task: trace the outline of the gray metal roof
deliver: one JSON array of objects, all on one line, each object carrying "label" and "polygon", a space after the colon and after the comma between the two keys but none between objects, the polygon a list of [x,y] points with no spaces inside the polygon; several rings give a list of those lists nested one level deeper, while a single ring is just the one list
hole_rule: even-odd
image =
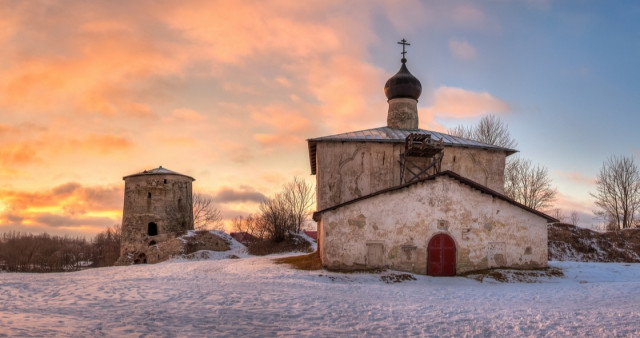
[{"label": "gray metal roof", "polygon": [[442,139],[445,146],[476,148],[499,150],[505,151],[507,156],[517,152],[517,150],[500,147],[447,134],[438,132],[421,129],[402,129],[387,127],[379,127],[370,129],[308,139],[309,152],[311,164],[312,174],[315,174],[316,170],[315,166],[316,146],[317,142],[381,142],[404,143],[407,136],[412,133],[427,134],[431,135],[432,139],[437,140]]},{"label": "gray metal roof", "polygon": [[141,172],[123,177],[123,179],[129,178],[130,177],[148,175],[177,175],[187,177],[195,181],[195,179],[189,176],[182,174],[176,172],[162,167],[163,166],[158,166],[160,167],[148,170],[145,170]]}]

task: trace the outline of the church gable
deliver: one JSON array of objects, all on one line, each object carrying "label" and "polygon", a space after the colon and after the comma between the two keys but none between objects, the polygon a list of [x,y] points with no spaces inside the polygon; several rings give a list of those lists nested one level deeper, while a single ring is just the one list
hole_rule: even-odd
[{"label": "church gable", "polygon": [[427,273],[429,252],[435,245],[432,240],[450,240],[454,247],[453,262],[455,274],[494,267],[514,267],[529,268],[547,266],[547,242],[546,223],[555,219],[525,207],[484,187],[450,172],[444,172],[428,179],[380,192],[318,212],[313,216],[319,223],[318,233],[321,258],[325,267],[339,269],[357,269],[383,267],[423,274]]}]

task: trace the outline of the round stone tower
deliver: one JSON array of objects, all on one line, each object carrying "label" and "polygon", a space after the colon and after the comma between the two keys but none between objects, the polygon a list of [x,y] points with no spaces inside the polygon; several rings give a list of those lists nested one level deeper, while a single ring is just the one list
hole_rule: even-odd
[{"label": "round stone tower", "polygon": [[121,259],[126,255],[137,255],[133,259],[138,263],[146,263],[146,257],[145,253],[148,247],[175,237],[193,228],[192,191],[192,183],[195,179],[191,177],[160,167],[124,177],[125,187],[122,228]]}]

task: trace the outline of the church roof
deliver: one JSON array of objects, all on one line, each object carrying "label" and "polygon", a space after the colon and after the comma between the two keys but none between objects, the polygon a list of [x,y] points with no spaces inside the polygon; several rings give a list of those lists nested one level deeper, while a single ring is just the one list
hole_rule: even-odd
[{"label": "church roof", "polygon": [[176,172],[162,167],[163,166],[158,166],[160,167],[148,170],[145,170],[141,172],[123,177],[123,179],[125,179],[131,177],[147,175],[176,175],[183,176],[189,178],[194,181],[195,181],[195,179],[189,176],[182,174]]},{"label": "church roof", "polygon": [[312,174],[316,174],[316,144],[319,142],[381,142],[404,143],[407,136],[412,133],[425,134],[429,134],[433,140],[442,140],[445,146],[476,148],[498,150],[505,151],[508,156],[518,151],[513,149],[505,148],[443,133],[421,129],[402,129],[387,127],[380,127],[371,129],[350,132],[316,138],[308,139],[309,154]]},{"label": "church roof", "polygon": [[434,180],[439,177],[446,176],[455,180],[460,183],[468,186],[492,197],[497,198],[522,209],[532,213],[545,219],[550,223],[557,222],[560,221],[544,213],[524,205],[504,195],[478,183],[464,177],[452,171],[447,170],[430,176],[425,178],[375,192],[328,208],[313,213],[313,218],[317,223],[321,218],[321,214],[325,212],[337,209],[350,204],[356,203],[363,200],[371,198],[375,196],[402,189],[423,182]]}]

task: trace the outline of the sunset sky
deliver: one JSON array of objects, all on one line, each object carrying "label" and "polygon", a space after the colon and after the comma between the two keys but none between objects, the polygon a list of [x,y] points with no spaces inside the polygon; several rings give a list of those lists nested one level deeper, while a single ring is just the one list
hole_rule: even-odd
[{"label": "sunset sky", "polygon": [[0,232],[11,231],[89,236],[120,222],[123,200],[123,176],[160,166],[195,177],[194,190],[211,195],[227,219],[254,211],[260,198],[273,193],[296,175],[315,182],[310,173],[306,138],[386,125],[387,103],[383,92],[384,82],[400,68],[400,38],[408,39],[408,68],[423,84],[419,107],[420,128],[443,131],[459,124],[471,124],[490,112],[506,121],[523,157],[547,167],[559,192],[556,206],[565,213],[580,212],[580,226],[594,225],[592,197],[595,175],[608,155],[640,156],[640,3],[633,1],[546,1],[542,0],[430,1],[0,1]]}]

